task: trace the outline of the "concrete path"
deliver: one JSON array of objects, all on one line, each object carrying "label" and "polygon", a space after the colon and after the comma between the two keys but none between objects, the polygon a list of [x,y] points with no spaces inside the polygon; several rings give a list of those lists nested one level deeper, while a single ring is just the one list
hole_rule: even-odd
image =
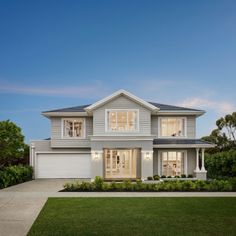
[{"label": "concrete path", "polygon": [[1,190],[0,191],[0,236],[25,236],[41,210],[47,199],[50,195],[55,193],[62,189],[63,184],[72,180],[60,179],[55,180],[36,180],[17,185]]},{"label": "concrete path", "polygon": [[22,236],[26,235],[46,201],[48,197],[236,197],[236,192],[161,192],[157,193],[147,192],[142,193],[140,192],[116,192],[118,193],[108,192],[95,193],[89,192],[57,192],[62,189],[64,183],[72,181],[67,179],[45,179],[43,180],[36,180],[14,186],[1,190],[0,191],[0,236]]}]

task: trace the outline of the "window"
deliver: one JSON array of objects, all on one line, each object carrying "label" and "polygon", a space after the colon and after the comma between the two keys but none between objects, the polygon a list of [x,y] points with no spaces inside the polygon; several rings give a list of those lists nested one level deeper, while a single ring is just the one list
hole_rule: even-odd
[{"label": "window", "polygon": [[184,118],[161,118],[160,121],[160,136],[163,137],[185,137],[185,127],[186,119]]},{"label": "window", "polygon": [[75,119],[63,119],[63,138],[84,138],[85,134],[85,127],[84,129],[85,120],[82,118],[77,118]]},{"label": "window", "polygon": [[161,152],[161,159],[162,165],[161,163],[162,169],[162,175],[169,176],[179,176],[182,174],[184,174],[184,164],[185,152],[183,151],[168,151],[164,152]]},{"label": "window", "polygon": [[107,114],[107,131],[115,131],[119,132],[130,131],[137,131],[138,129],[138,110],[108,110],[106,116]]}]

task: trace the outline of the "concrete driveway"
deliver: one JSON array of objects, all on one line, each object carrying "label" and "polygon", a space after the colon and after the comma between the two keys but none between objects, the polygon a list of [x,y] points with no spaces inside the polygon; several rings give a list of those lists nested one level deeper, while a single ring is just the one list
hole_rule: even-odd
[{"label": "concrete driveway", "polygon": [[67,182],[72,181],[67,179],[43,179],[41,180],[35,180],[20,184],[1,190],[0,191],[0,236],[22,236],[26,235],[39,213],[46,201],[49,195],[53,195],[63,188],[63,184]]}]

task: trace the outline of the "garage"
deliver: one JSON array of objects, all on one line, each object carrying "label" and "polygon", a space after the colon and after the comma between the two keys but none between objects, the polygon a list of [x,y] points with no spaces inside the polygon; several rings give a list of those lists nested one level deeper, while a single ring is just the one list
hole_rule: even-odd
[{"label": "garage", "polygon": [[90,178],[91,176],[91,155],[86,153],[87,154],[75,153],[61,153],[57,154],[51,153],[38,153],[36,157],[36,178]]}]

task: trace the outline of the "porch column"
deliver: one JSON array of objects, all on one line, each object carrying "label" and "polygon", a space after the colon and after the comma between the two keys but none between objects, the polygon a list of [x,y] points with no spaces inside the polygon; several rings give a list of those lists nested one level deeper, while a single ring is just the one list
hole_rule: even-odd
[{"label": "porch column", "polygon": [[146,180],[148,176],[153,176],[153,150],[146,150],[148,151],[142,150],[141,153],[141,178],[142,180]]},{"label": "porch column", "polygon": [[196,165],[195,172],[199,172],[200,171],[199,166],[199,148],[196,148]]},{"label": "porch column", "polygon": [[103,176],[103,150],[95,150],[91,152],[91,180],[94,180],[96,176],[104,177]]},{"label": "porch column", "polygon": [[206,171],[204,163],[204,153],[205,149],[203,147],[201,151],[202,151],[202,162],[201,171],[204,172]]}]

